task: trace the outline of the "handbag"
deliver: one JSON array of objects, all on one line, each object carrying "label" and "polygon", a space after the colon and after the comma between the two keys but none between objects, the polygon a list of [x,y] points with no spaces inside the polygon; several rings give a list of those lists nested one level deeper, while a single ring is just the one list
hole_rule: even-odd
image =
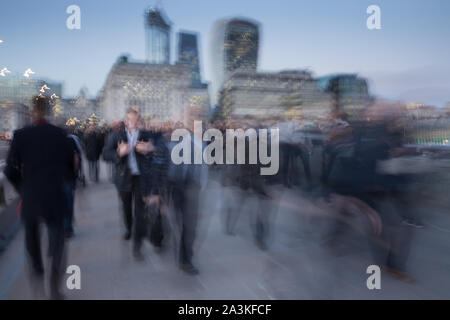
[{"label": "handbag", "polygon": [[149,224],[149,239],[152,244],[156,247],[161,247],[162,245],[162,241],[164,237],[162,217],[159,206],[155,204],[149,206],[149,217],[150,215]]}]

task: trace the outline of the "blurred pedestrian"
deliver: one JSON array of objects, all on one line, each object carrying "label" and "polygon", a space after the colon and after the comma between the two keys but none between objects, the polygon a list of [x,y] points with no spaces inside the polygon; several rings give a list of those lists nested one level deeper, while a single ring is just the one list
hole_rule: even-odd
[{"label": "blurred pedestrian", "polygon": [[148,223],[146,216],[144,198],[142,191],[146,176],[142,174],[144,170],[146,158],[150,158],[154,148],[150,140],[151,132],[139,129],[140,114],[138,110],[130,107],[126,112],[125,121],[125,127],[114,133],[108,138],[103,154],[104,159],[115,164],[116,168],[114,181],[119,194],[126,230],[124,237],[125,240],[130,240],[133,234],[133,254],[137,260],[142,260],[144,257],[141,252],[142,241],[146,234]]},{"label": "blurred pedestrian", "polygon": [[89,174],[91,181],[99,182],[99,159],[102,152],[103,146],[103,136],[96,130],[95,126],[91,124],[88,129],[86,133],[85,139],[86,157],[88,161],[89,165]]},{"label": "blurred pedestrian", "polygon": [[32,125],[16,131],[10,148],[4,173],[20,195],[22,201],[21,216],[25,229],[25,240],[26,250],[30,258],[33,278],[40,282],[43,282],[44,268],[41,250],[39,226],[42,221],[47,226],[49,239],[49,253],[52,258],[50,281],[50,288],[51,298],[56,299],[62,298],[60,291],[60,285],[62,273],[64,248],[64,220],[67,206],[65,192],[66,177],[75,171],[74,155],[65,132],[61,129],[47,122],[46,117],[49,110],[49,103],[47,97],[36,97],[33,101],[33,111],[34,121]]},{"label": "blurred pedestrian", "polygon": [[150,158],[147,156],[143,162],[143,195],[149,212],[149,234],[151,243],[158,249],[162,249],[162,242],[164,238],[164,227],[165,215],[168,209],[169,192],[167,176],[170,158],[168,147],[168,142],[163,135],[161,131],[156,132],[152,132],[151,141],[154,146],[154,150]]},{"label": "blurred pedestrian", "polygon": [[[173,203],[175,218],[178,229],[178,251],[179,267],[185,272],[192,275],[198,274],[199,270],[193,265],[194,245],[196,237],[196,231],[199,218],[199,211],[200,193],[206,186],[208,178],[208,172],[205,164],[194,164],[194,147],[202,151],[205,144],[203,141],[197,139],[193,133],[194,126],[194,122],[192,119],[186,128],[177,128],[184,131],[183,139],[190,139],[191,155],[190,163],[183,163],[176,166],[171,160],[168,171],[168,179],[170,187],[170,192]],[[169,145],[171,153],[176,142],[172,141]]]}]

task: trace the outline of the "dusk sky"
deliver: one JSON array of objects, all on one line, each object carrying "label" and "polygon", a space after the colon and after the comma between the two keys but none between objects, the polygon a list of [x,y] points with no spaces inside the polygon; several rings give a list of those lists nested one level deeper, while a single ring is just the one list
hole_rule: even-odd
[{"label": "dusk sky", "polygon": [[[159,2],[172,23],[172,62],[175,56],[175,33],[180,30],[197,31],[200,35],[202,76],[204,81],[210,80],[209,45],[213,23],[220,18],[235,16],[245,16],[259,21],[262,26],[262,41],[260,49],[259,71],[277,71],[285,69],[309,69],[317,76],[338,72],[357,73],[370,79],[371,92],[377,96],[390,99],[421,102],[441,106],[450,101],[450,0],[286,0],[271,1],[251,0],[164,0]],[[34,78],[40,77],[64,83],[64,96],[75,96],[82,87],[86,87],[93,98],[103,86],[109,70],[120,54],[127,53],[134,60],[144,60],[145,52],[144,21],[144,9],[158,2],[146,0],[42,0],[38,1],[22,0],[1,0],[0,7],[0,69],[6,67],[12,72],[21,74],[29,67],[35,72]],[[66,26],[66,8],[74,3],[81,8],[81,30],[69,30]],[[382,30],[368,30],[366,26],[367,17],[366,8],[372,4],[380,5]]]}]

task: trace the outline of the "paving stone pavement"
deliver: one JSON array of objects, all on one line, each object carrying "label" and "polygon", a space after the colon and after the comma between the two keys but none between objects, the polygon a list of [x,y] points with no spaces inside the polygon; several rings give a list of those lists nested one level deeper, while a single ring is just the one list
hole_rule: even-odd
[{"label": "paving stone pavement", "polygon": [[[165,250],[157,254],[148,242],[144,246],[145,262],[137,262],[132,258],[131,243],[122,240],[123,230],[116,190],[103,176],[99,184],[89,183],[87,187],[77,191],[75,209],[76,222],[75,226],[76,236],[67,243],[67,265],[79,265],[81,272],[81,290],[64,290],[67,299],[415,299],[450,298],[450,259],[449,254],[450,238],[445,229],[439,231],[430,227],[414,231],[413,243],[409,263],[410,274],[416,279],[416,283],[406,283],[382,274],[382,290],[368,290],[366,286],[366,269],[372,262],[365,239],[355,234],[350,236],[351,246],[338,255],[330,253],[321,243],[321,231],[327,228],[327,222],[319,219],[312,221],[298,213],[312,205],[306,199],[302,199],[296,190],[284,190],[283,199],[296,196],[303,204],[300,210],[287,206],[280,206],[275,213],[273,237],[268,251],[259,250],[252,240],[247,212],[255,205],[255,199],[250,199],[241,205],[242,212],[235,237],[226,235],[222,230],[220,214],[221,202],[227,190],[212,178],[207,189],[202,195],[202,207],[195,250],[195,262],[201,273],[196,276],[186,275],[176,267],[173,241],[167,241]],[[29,281],[23,241],[23,231],[20,231],[0,258],[0,299],[35,299]],[[101,166],[104,175],[106,168]],[[434,220],[434,224],[443,225]]]}]

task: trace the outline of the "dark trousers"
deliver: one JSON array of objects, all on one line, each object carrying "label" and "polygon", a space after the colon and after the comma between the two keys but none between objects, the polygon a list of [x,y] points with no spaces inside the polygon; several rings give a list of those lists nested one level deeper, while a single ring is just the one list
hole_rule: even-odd
[{"label": "dark trousers", "polygon": [[406,266],[411,244],[412,234],[410,229],[402,225],[402,210],[406,208],[399,205],[398,199],[401,193],[395,192],[383,192],[379,193],[364,193],[358,197],[367,203],[379,213],[382,223],[382,233],[379,237],[387,243],[387,247],[380,247],[378,244],[370,243],[372,247],[372,254],[377,264],[382,265],[401,271],[406,271]]},{"label": "dark trousers", "polygon": [[194,242],[196,235],[196,229],[198,218],[199,187],[193,185],[184,187],[176,186],[172,188],[172,197],[177,224],[179,227],[180,234],[179,253],[179,261],[181,265],[192,264],[193,248]]},{"label": "dark trousers", "polygon": [[109,171],[110,177],[109,175],[110,182],[114,182],[115,172],[116,169],[114,164],[109,164],[110,172]]},{"label": "dark trousers", "polygon": [[286,186],[299,185],[301,181],[300,180],[301,175],[300,164],[298,160],[300,159],[303,166],[303,170],[306,181],[306,185],[310,185],[311,181],[311,174],[309,156],[308,152],[304,150],[299,146],[288,144],[280,144],[281,158],[280,173],[282,177],[282,183]]},{"label": "dark trousers", "polygon": [[[51,258],[51,275],[50,282],[52,291],[58,291],[59,286],[62,274],[64,247],[64,225],[62,220],[60,221],[44,221],[48,231],[49,249],[49,255]],[[33,273],[36,275],[42,275],[44,271],[44,266],[42,258],[40,235],[40,230],[39,226],[42,221],[41,217],[28,217],[23,221],[25,229],[25,240],[26,250],[30,259]]]},{"label": "dark trousers", "polygon": [[64,218],[64,226],[65,232],[73,232],[73,223],[74,209],[74,205],[75,185],[76,185],[75,181],[67,181],[65,185],[65,192],[67,204],[67,210],[66,214]]},{"label": "dark trousers", "polygon": [[95,161],[89,160],[89,172],[90,180],[93,181],[98,182],[99,178],[99,165],[98,160],[93,160]]},{"label": "dark trousers", "polygon": [[[227,234],[234,234],[238,219],[240,217],[242,208],[247,200],[253,193],[257,198],[257,205],[251,208],[250,216],[251,220],[251,226],[255,243],[262,249],[266,249],[270,231],[270,218],[272,214],[273,207],[272,200],[269,196],[264,186],[264,181],[259,180],[251,183],[244,188],[240,188],[231,194],[231,198],[225,199],[226,205],[225,229]],[[250,181],[254,181],[257,179],[253,179]]]},{"label": "dark trousers", "polygon": [[136,250],[140,249],[142,242],[143,237],[145,237],[147,228],[147,219],[146,215],[145,204],[143,200],[140,183],[140,176],[134,174],[131,178],[131,191],[120,191],[119,194],[121,200],[123,216],[124,220],[125,226],[128,232],[132,232],[133,234],[134,245]]}]

